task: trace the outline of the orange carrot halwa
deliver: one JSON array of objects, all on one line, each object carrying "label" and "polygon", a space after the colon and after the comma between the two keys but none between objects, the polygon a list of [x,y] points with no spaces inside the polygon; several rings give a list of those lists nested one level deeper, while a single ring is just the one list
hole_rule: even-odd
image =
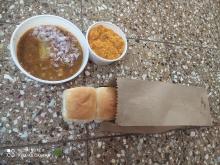
[{"label": "orange carrot halwa", "polygon": [[103,27],[105,26],[100,25],[95,27],[90,30],[88,38],[90,46],[95,53],[100,56],[106,59],[110,59],[110,60],[118,58],[122,53],[124,49],[125,44],[123,40],[120,36],[110,29]]}]

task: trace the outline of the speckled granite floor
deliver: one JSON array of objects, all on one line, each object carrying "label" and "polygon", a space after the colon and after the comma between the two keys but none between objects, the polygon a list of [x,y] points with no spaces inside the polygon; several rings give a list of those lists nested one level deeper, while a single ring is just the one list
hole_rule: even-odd
[{"label": "speckled granite floor", "polygon": [[[53,0],[49,1],[43,0],[0,0],[0,89],[1,93],[0,104],[0,164],[88,164],[92,165],[107,164],[214,164],[220,164],[220,128],[216,127],[173,131],[159,135],[137,135],[109,134],[97,132],[98,124],[92,123],[84,125],[76,124],[68,124],[63,121],[60,111],[61,107],[61,95],[63,90],[70,87],[84,85],[98,87],[109,83],[116,77],[123,77],[148,80],[164,81],[205,87],[208,91],[211,111],[214,122],[220,123],[220,0],[214,0],[175,1],[169,0],[164,1],[142,0],[125,1],[109,0],[74,0]],[[101,20],[112,21],[123,29],[128,37],[129,48],[125,60],[103,67],[89,63],[83,73],[73,81],[60,85],[46,85],[31,80],[21,73],[12,62],[8,48],[10,38],[13,31],[20,22],[29,17],[38,14],[52,14],[61,16],[74,22],[84,33],[88,26],[95,21]]]}]

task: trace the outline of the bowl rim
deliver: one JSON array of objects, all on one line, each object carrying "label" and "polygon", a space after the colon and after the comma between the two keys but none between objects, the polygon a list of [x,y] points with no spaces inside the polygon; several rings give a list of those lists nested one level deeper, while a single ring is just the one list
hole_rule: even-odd
[{"label": "bowl rim", "polygon": [[[89,28],[87,30],[86,34],[86,38],[89,49],[92,53],[94,55],[100,60],[106,62],[114,62],[119,60],[123,58],[125,55],[127,51],[127,38],[125,34],[121,29],[120,27],[116,25],[111,22],[107,21],[98,21],[89,26]],[[121,55],[118,58],[114,59],[106,59],[98,55],[94,52],[90,46],[88,39],[88,36],[90,31],[93,27],[97,25],[97,24],[101,24],[101,25],[105,26],[105,24],[109,24],[116,27],[119,30],[121,34],[118,34],[123,40],[125,42],[125,46],[123,51]]]},{"label": "bowl rim", "polygon": [[[17,26],[12,34],[10,41],[10,46],[9,44],[10,49],[10,53],[14,63],[20,70],[23,73],[30,78],[39,82],[49,84],[58,84],[66,82],[71,80],[80,75],[80,74],[85,68],[88,62],[89,56],[89,49],[87,41],[81,30],[73,23],[66,19],[62,17],[53,15],[46,14],[44,15],[39,15],[33,16],[29,18],[28,18],[23,21]],[[15,44],[13,40],[14,40],[15,36],[16,35],[18,30],[25,24],[29,22],[29,21],[37,18],[41,18],[42,17],[54,17],[54,18],[62,20],[72,25],[73,27],[74,28],[80,32],[84,38],[83,39],[87,45],[83,45],[86,47],[86,51],[87,52],[83,53],[83,60],[81,65],[78,71],[69,77],[65,79],[61,80],[57,80],[53,81],[49,80],[45,80],[34,76],[29,73],[29,72],[24,69],[16,58],[17,56],[17,52],[14,51],[13,44]],[[84,60],[85,57],[85,62],[83,62]],[[80,42],[81,48],[82,46]]]}]

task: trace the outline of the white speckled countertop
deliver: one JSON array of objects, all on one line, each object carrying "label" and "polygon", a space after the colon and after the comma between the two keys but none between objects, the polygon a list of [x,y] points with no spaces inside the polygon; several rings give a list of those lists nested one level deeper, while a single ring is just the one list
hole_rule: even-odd
[{"label": "white speckled countertop", "polygon": [[[204,87],[208,91],[212,117],[215,122],[220,123],[220,0],[174,1],[170,0],[162,1],[140,0],[124,1],[108,0],[104,1],[100,0],[53,0],[49,1],[43,0],[0,0],[0,90],[1,94],[0,101],[0,164],[49,164],[88,164],[92,165],[113,164],[189,164],[220,164],[220,128],[216,127],[173,131],[159,135],[132,135],[97,133],[98,124],[94,123],[85,124],[70,124],[63,122],[61,114],[61,96],[64,89],[77,86],[102,86],[109,83],[117,77],[124,77],[128,78],[170,82]],[[38,14],[52,14],[61,16],[73,22],[84,32],[95,21],[110,21],[121,27],[128,36],[128,51],[126,56],[122,61],[106,66],[98,66],[90,62],[82,74],[74,80],[60,85],[46,85],[31,80],[21,73],[12,62],[8,48],[10,38],[13,31],[19,23],[29,17]]]}]

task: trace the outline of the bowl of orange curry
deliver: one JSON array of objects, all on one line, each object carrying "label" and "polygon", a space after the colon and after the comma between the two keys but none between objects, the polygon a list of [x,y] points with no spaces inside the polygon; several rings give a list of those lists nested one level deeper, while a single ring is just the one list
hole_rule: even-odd
[{"label": "bowl of orange curry", "polygon": [[40,82],[54,84],[66,82],[73,79],[81,73],[85,67],[88,61],[89,55],[89,51],[88,44],[84,36],[78,27],[71,22],[61,17],[50,15],[39,15],[30,18],[21,23],[15,30],[12,35],[10,42],[10,49],[13,60],[18,68],[25,74],[29,77]]},{"label": "bowl of orange curry", "polygon": [[91,25],[88,29],[86,34],[86,38],[89,46],[90,54],[90,60],[99,65],[106,65],[116,61],[120,60],[125,56],[127,49],[127,41],[126,36],[122,30],[117,26],[111,22],[107,22],[101,21],[102,22],[97,22]]}]

